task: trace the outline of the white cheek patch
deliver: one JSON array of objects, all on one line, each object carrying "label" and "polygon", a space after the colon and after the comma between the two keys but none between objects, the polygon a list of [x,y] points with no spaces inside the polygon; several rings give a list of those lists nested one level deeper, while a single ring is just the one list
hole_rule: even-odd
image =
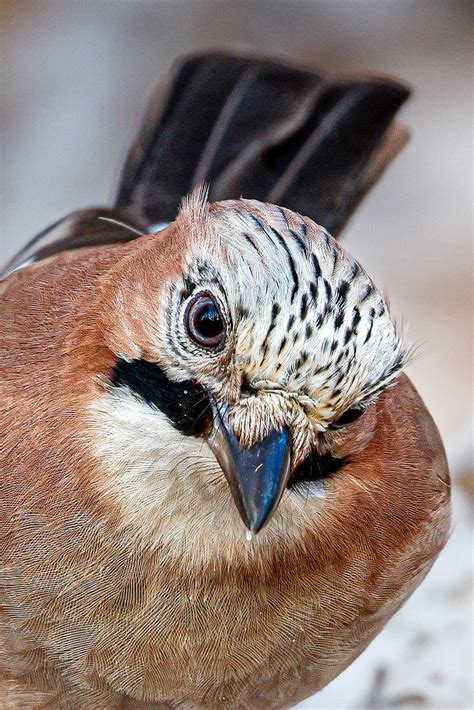
[{"label": "white cheek patch", "polygon": [[100,459],[107,475],[107,483],[103,495],[114,495],[122,504],[130,522],[153,520],[160,509],[166,510],[171,503],[178,506],[180,489],[191,491],[204,472],[219,476],[221,471],[205,440],[184,436],[171,425],[163,413],[139,399],[126,388],[116,388],[94,402],[90,409],[90,415],[99,431],[95,440],[97,444],[94,452]]},{"label": "white cheek patch", "polygon": [[135,395],[127,388],[119,387],[95,401],[91,408],[95,420],[100,422],[102,437],[97,452],[112,465],[122,468],[124,464],[133,464],[137,467],[153,465],[156,474],[174,471],[179,475],[181,460],[192,456],[205,467],[219,467],[205,440],[183,435],[173,427],[165,415],[158,409],[148,404]]},{"label": "white cheek patch", "polygon": [[[138,543],[151,550],[167,544],[176,554],[186,554],[196,560],[207,561],[217,553],[227,556],[235,554],[235,546],[245,543],[245,527],[238,513],[225,477],[206,441],[202,439],[183,435],[173,427],[162,412],[148,405],[125,388],[120,387],[106,392],[92,403],[89,409],[89,418],[94,434],[89,443],[105,475],[100,480],[99,494],[108,500],[114,499],[120,507],[122,528],[133,531]],[[302,506],[300,497],[289,492],[283,499],[273,521],[258,535],[258,544],[274,544],[283,537],[292,536],[300,537],[305,524],[310,524],[314,513],[306,492],[306,504]],[[315,504],[320,505],[320,495],[315,495],[313,490],[310,499],[318,498]]]}]

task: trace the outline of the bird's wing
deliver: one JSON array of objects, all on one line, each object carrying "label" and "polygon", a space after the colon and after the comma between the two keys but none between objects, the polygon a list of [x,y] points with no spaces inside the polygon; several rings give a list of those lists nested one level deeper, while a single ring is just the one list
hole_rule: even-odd
[{"label": "bird's wing", "polygon": [[86,247],[102,246],[108,244],[130,241],[144,235],[148,229],[145,221],[132,218],[120,209],[94,208],[71,213],[47,228],[34,238],[8,263],[0,273],[0,280],[4,279],[15,271],[30,264],[63,252]]},{"label": "bird's wing", "polygon": [[39,234],[0,272],[0,280],[19,268],[61,252],[86,247],[129,241],[175,219],[181,199],[200,183],[208,183],[210,200],[219,200],[243,197],[281,204],[313,219],[335,235],[341,230],[360,200],[403,146],[408,136],[406,129],[392,123],[395,114],[409,95],[407,87],[391,78],[377,77],[331,79],[275,61],[218,53],[206,53],[185,58],[179,66],[164,105],[159,92],[153,98],[137,137],[130,150],[123,169],[115,209],[89,209],[72,213]]},{"label": "bird's wing", "polygon": [[152,222],[170,221],[175,218],[180,201],[197,184],[204,182],[210,184],[210,199],[217,200],[245,197],[279,203],[314,219],[334,235],[340,231],[361,198],[405,143],[408,136],[408,130],[392,125],[393,117],[410,94],[406,86],[390,78],[377,76],[361,78],[322,78],[317,74],[272,61],[225,54],[203,54],[185,59],[179,66],[168,97],[162,106],[156,96],[152,100],[141,129],[128,155],[117,195],[117,205]]}]

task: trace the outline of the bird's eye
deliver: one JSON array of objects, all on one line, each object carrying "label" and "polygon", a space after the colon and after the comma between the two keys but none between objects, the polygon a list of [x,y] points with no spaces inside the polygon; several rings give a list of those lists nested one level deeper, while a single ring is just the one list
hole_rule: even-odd
[{"label": "bird's eye", "polygon": [[329,427],[331,429],[339,429],[344,427],[360,418],[365,411],[365,408],[359,407],[354,407],[347,410],[336,420],[331,423]]},{"label": "bird's eye", "polygon": [[191,338],[199,345],[210,348],[215,348],[223,343],[225,336],[225,325],[219,309],[216,303],[210,294],[202,293],[191,301],[186,310],[185,321],[188,332]]}]

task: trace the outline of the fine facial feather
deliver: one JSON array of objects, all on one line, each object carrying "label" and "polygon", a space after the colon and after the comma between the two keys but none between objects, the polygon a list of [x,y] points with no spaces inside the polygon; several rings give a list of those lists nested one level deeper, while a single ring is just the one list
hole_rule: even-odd
[{"label": "fine facial feather", "polygon": [[[154,293],[147,290],[137,268],[145,262],[132,254],[121,266],[121,281],[101,307],[107,315],[109,346],[131,362],[130,367],[137,372],[145,361],[158,363],[157,395],[163,397],[163,374],[182,388],[178,399],[190,408],[192,396],[208,414],[211,408],[203,386],[221,400],[233,403],[231,413],[236,432],[247,448],[265,437],[272,428],[291,427],[295,467],[314,450],[333,453],[343,436],[327,429],[348,408],[362,404],[369,409],[377,394],[394,381],[404,363],[404,350],[380,294],[362,268],[338,246],[324,230],[288,210],[245,200],[207,205],[205,193],[197,192],[186,202],[167,241],[166,232],[150,241],[149,250],[180,244],[179,276],[166,274]],[[214,498],[189,519],[194,542],[200,534],[206,540],[209,522],[221,519],[232,539],[240,540],[243,531],[240,522],[228,500],[228,491],[206,442],[199,438],[194,443],[174,430],[177,421],[166,417],[163,399],[155,401],[154,409],[131,380],[119,392],[113,391],[92,404],[91,418],[99,429],[97,453],[114,480],[119,469],[128,482],[123,486],[119,476],[118,494],[129,515],[142,517],[146,525],[169,519],[171,512],[160,514],[161,493],[142,486],[141,470],[161,469],[176,486],[180,467],[189,473],[203,490],[208,480],[221,497],[219,506]],[[211,292],[228,323],[227,348],[217,353],[204,352],[191,342],[183,324],[186,302],[198,292]],[[152,432],[154,418],[162,432],[157,441],[167,441],[171,449],[167,456],[149,439],[130,433],[133,451],[124,448],[123,439],[127,419],[123,411],[134,412],[131,421],[149,420]],[[300,521],[282,510],[272,529],[300,536]],[[365,445],[373,433],[368,412],[358,427]],[[316,475],[314,485],[296,487],[293,493],[324,492]],[[241,394],[242,384],[251,386],[251,394]],[[182,459],[171,455],[173,451],[187,452]],[[167,500],[171,508],[177,503],[173,496]],[[288,342],[277,357],[283,338]],[[203,555],[209,555],[207,544],[203,543]],[[130,350],[122,351],[125,340]],[[296,346],[294,334],[301,336]],[[184,523],[176,529],[186,531]],[[196,411],[196,426],[201,415]],[[352,456],[357,447],[353,440]]]}]

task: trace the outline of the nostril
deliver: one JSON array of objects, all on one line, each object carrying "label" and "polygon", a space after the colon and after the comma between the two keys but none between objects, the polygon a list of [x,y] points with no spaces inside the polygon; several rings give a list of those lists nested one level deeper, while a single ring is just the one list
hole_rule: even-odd
[{"label": "nostril", "polygon": [[241,382],[241,393],[249,396],[259,394],[263,392],[268,392],[279,393],[283,391],[281,385],[275,382],[269,380],[253,378],[249,378],[243,374]]},{"label": "nostril", "polygon": [[252,385],[250,381],[245,374],[244,376],[243,374],[241,385],[241,394],[248,396],[250,396],[255,395],[258,391],[256,387]]},{"label": "nostril", "polygon": [[243,374],[241,382],[241,392],[249,396],[264,393],[268,393],[288,395],[291,394],[281,383],[266,379],[250,378]]}]

